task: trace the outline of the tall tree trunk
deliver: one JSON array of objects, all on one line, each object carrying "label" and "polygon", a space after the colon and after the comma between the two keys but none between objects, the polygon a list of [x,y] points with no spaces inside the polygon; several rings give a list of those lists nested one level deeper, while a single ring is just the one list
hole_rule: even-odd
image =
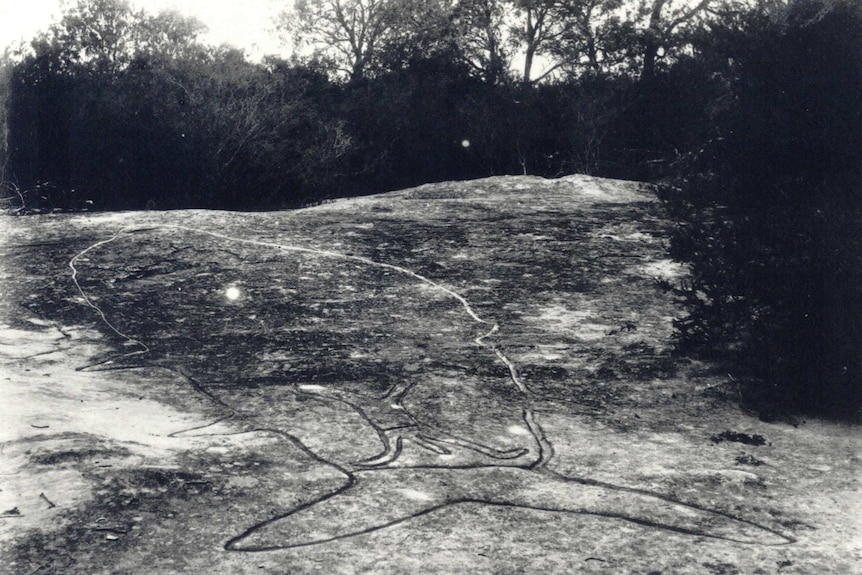
[{"label": "tall tree trunk", "polygon": [[533,22],[531,9],[527,8],[525,36],[526,41],[524,70],[523,75],[523,84],[529,84],[531,80],[531,72],[535,51],[535,39],[536,31]]},{"label": "tall tree trunk", "polygon": [[655,78],[656,62],[660,46],[661,30],[661,15],[663,8],[668,0],[654,0],[650,16],[649,25],[645,37],[645,41],[643,65],[641,73],[641,80],[647,82]]},{"label": "tall tree trunk", "polygon": [[523,83],[528,85],[531,81],[531,70],[532,68],[535,50],[533,46],[529,45],[526,47],[525,58],[524,70],[523,77]]}]

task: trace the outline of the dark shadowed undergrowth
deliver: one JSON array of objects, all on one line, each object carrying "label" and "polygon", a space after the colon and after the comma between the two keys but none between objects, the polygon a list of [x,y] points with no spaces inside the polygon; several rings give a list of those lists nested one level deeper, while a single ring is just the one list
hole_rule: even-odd
[{"label": "dark shadowed undergrowth", "polygon": [[677,224],[671,247],[674,257],[691,263],[693,274],[687,283],[675,287],[689,314],[676,323],[679,346],[721,358],[745,374],[745,398],[768,419],[782,412],[803,412],[857,420],[862,416],[862,245],[862,194],[862,11],[858,3],[842,2],[827,4],[815,1],[794,3],[782,19],[756,21],[754,31],[729,36],[721,50],[735,61],[731,83],[732,103],[716,113],[716,137],[690,160],[677,188],[666,188],[662,195]]}]

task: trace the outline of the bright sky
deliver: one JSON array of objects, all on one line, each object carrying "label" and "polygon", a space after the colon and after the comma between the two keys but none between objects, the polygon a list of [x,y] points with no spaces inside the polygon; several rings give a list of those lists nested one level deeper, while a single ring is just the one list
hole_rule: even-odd
[{"label": "bright sky", "polygon": [[[155,13],[165,9],[175,9],[186,15],[196,17],[208,27],[209,31],[203,38],[204,42],[214,44],[227,43],[243,49],[253,58],[272,53],[283,53],[273,28],[273,19],[291,0],[132,0],[132,5],[145,8],[148,12]],[[27,41],[59,19],[64,0],[0,0],[0,50],[21,40]],[[65,1],[74,5],[74,0]]]}]

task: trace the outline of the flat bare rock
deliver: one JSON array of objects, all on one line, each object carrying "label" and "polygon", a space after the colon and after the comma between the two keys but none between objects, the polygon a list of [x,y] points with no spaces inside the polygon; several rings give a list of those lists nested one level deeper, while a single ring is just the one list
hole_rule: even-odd
[{"label": "flat bare rock", "polygon": [[[10,217],[0,220],[0,573],[639,573],[643,574],[862,573],[860,469],[862,450],[858,429],[816,421],[766,424],[740,409],[733,375],[672,353],[672,320],[684,313],[660,283],[682,279],[688,271],[666,255],[668,222],[647,186],[575,175],[558,181],[518,176],[443,183],[283,212],[156,211]],[[764,442],[714,441],[718,438],[763,437]]]}]

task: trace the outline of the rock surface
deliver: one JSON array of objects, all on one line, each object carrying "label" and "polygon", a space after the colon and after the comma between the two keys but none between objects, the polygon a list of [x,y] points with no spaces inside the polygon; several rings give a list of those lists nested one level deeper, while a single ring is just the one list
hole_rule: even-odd
[{"label": "rock surface", "polygon": [[[858,429],[813,421],[798,425],[766,424],[737,408],[733,375],[671,353],[672,319],[682,313],[656,280],[681,278],[686,272],[663,251],[667,223],[655,199],[639,184],[578,176],[556,180],[510,177],[433,185],[289,212],[247,213],[200,211],[58,215],[6,218],[0,222],[0,387],[3,393],[0,420],[0,572],[7,573],[751,573],[862,573],[859,471],[862,452]],[[714,438],[763,437],[762,445]]]}]

